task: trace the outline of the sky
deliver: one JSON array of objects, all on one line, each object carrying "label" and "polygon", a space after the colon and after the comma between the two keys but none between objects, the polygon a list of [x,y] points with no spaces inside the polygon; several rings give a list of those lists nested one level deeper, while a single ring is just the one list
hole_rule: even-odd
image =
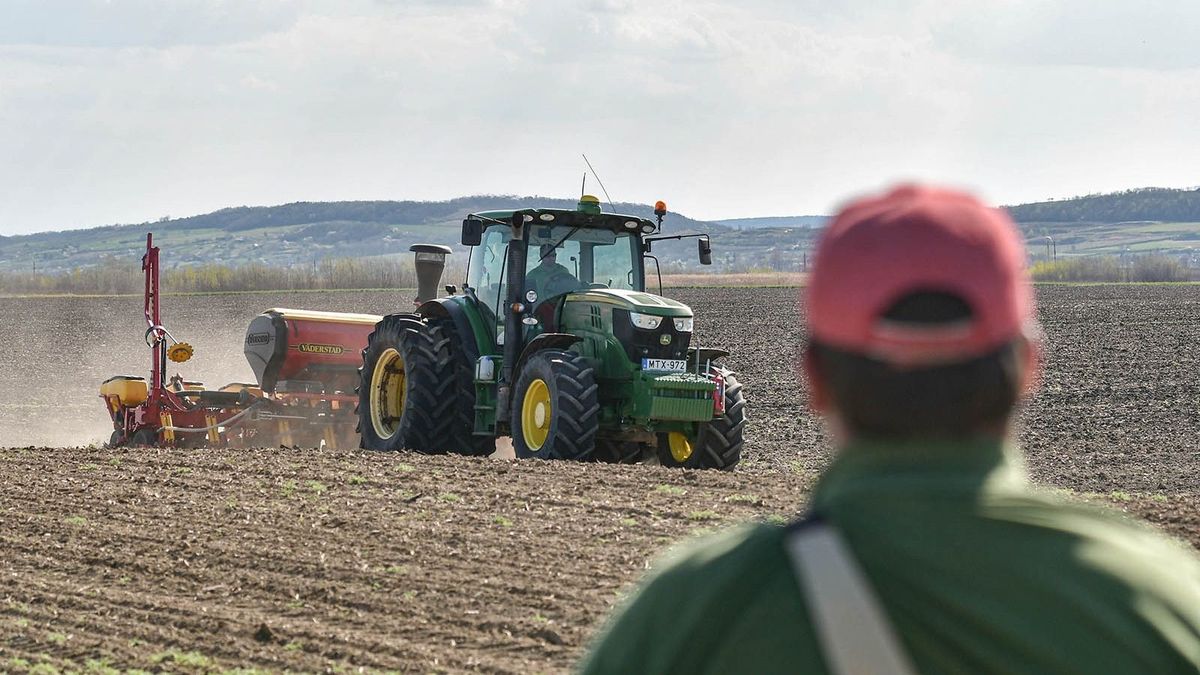
[{"label": "sky", "polygon": [[470,194],[577,195],[587,155],[614,201],[666,201],[671,209],[701,219],[832,213],[846,199],[907,179],[974,189],[992,203],[1009,204],[1147,186],[1200,186],[1200,3],[1177,0],[972,0],[412,0],[0,0],[0,235],[190,216],[230,206],[359,199],[446,199]]}]

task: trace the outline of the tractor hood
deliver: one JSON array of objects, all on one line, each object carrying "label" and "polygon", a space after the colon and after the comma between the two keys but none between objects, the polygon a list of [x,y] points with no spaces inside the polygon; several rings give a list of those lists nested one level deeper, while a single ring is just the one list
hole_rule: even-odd
[{"label": "tractor hood", "polygon": [[569,293],[566,298],[566,302],[587,302],[613,305],[634,312],[666,317],[691,317],[693,313],[690,307],[678,301],[641,291],[601,288]]}]

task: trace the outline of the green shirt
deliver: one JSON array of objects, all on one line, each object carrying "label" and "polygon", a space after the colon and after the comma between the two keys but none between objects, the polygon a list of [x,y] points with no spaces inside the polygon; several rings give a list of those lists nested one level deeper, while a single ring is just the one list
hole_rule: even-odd
[{"label": "green shirt", "polygon": [[538,300],[544,300],[556,295],[577,289],[581,285],[568,268],[556,262],[543,261],[537,266],[527,272],[525,285],[527,290],[532,289],[539,295]]},{"label": "green shirt", "polygon": [[[1031,487],[1012,450],[995,441],[963,444],[888,445],[860,443],[845,449],[824,475],[813,493],[812,514],[840,531],[871,584],[911,660],[920,673],[1200,673],[1200,564],[1190,549],[1116,513],[1055,498]],[[826,669],[810,616],[782,542],[789,529],[759,524],[738,528],[693,546],[657,571],[608,627],[583,666],[583,673],[826,673]]]}]

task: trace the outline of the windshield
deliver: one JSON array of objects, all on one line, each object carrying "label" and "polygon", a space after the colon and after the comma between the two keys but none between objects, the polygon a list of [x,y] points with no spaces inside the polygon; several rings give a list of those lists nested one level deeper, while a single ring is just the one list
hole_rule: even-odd
[{"label": "windshield", "polygon": [[[644,282],[638,261],[640,254],[637,238],[631,233],[597,229],[581,229],[573,232],[570,226],[540,226],[528,227],[528,252],[524,293],[532,289],[537,294],[538,302],[573,291],[590,288],[608,288],[632,290],[644,290]],[[497,324],[502,323],[502,312],[498,311],[505,301],[507,294],[507,251],[511,230],[508,225],[494,224],[485,230],[481,243],[472,249],[468,284],[475,289],[478,297],[497,317]]]},{"label": "windshield", "polygon": [[635,265],[637,250],[636,238],[628,233],[615,233],[609,230],[594,230],[582,229],[572,232],[572,228],[564,226],[532,228],[529,237],[526,289],[535,289],[541,298],[549,298],[565,292],[587,288],[610,288],[633,289],[639,285],[639,266]]}]

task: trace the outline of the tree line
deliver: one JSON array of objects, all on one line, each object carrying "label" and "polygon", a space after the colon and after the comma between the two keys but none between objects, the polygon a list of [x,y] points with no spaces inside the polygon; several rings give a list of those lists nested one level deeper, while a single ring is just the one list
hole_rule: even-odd
[{"label": "tree line", "polygon": [[[236,265],[212,264],[172,268],[162,271],[163,291],[169,293],[310,290],[335,290],[416,288],[416,277],[411,258],[397,260],[344,258],[325,259],[312,265],[285,267],[255,263]],[[144,286],[144,274],[137,263],[129,264],[108,259],[100,265],[74,269],[66,273],[0,272],[0,295],[105,295],[142,294]],[[1034,280],[1044,282],[1176,282],[1189,280],[1195,275],[1179,259],[1167,256],[1144,255],[1125,260],[1109,256],[1095,256],[1038,261],[1030,268]],[[692,265],[664,264],[661,269],[664,275],[696,272]],[[443,274],[443,282],[457,283],[465,272],[460,266],[449,266]],[[730,271],[756,273],[775,271],[762,266],[738,266]],[[647,286],[656,286],[656,274],[652,266],[647,269]]]},{"label": "tree line", "polygon": [[1047,282],[1181,282],[1191,279],[1191,272],[1178,259],[1165,256],[1146,255],[1136,257],[1126,265],[1120,258],[1109,256],[1094,256],[1037,262],[1030,269],[1034,281]]},{"label": "tree line", "polygon": [[1085,222],[1108,223],[1136,221],[1200,222],[1200,189],[1141,188],[1114,193],[1091,195],[1064,200],[1032,203],[1005,207],[1017,222]]},{"label": "tree line", "polygon": [[[416,288],[416,277],[411,259],[394,260],[337,258],[323,260],[311,265],[283,267],[255,263],[239,265],[210,264],[166,269],[161,272],[162,288],[167,293],[386,288]],[[108,260],[99,265],[75,269],[63,274],[42,274],[30,272],[0,272],[0,295],[70,294],[88,295],[141,294],[144,289],[144,274],[137,263],[129,264]],[[443,275],[443,279],[456,279],[462,276],[461,271],[451,268]]]}]

